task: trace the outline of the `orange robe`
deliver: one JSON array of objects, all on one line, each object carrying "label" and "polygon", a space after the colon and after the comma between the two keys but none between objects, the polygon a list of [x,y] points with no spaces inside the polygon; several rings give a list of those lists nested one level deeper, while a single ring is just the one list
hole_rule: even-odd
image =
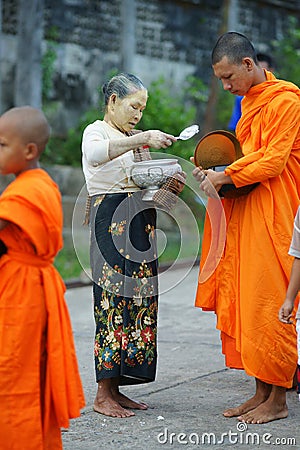
[{"label": "orange robe", "polygon": [[0,257],[0,450],[40,450],[45,449],[54,450],[62,448],[60,427],[69,427],[69,418],[80,416],[80,410],[84,405],[84,397],[77,362],[69,314],[64,298],[65,286],[60,276],[53,265],[53,260],[62,246],[62,229],[63,223],[60,193],[56,185],[43,169],[33,169],[20,174],[6,189],[0,197],[0,218],[10,222],[0,233],[0,238],[8,248],[7,253]]},{"label": "orange robe", "polygon": [[[244,369],[248,374],[270,384],[291,388],[297,362],[296,337],[295,328],[281,323],[278,319],[278,311],[285,297],[293,259],[288,253],[292,234],[294,217],[300,202],[300,89],[291,83],[276,79],[270,72],[266,72],[267,81],[251,88],[242,101],[242,115],[236,131],[244,156],[229,166],[226,171],[237,187],[257,182],[261,183],[249,194],[240,198],[222,200],[224,211],[220,214],[220,202],[209,198],[208,209],[213,221],[207,215],[205,224],[198,286],[195,304],[205,310],[214,310],[217,316],[217,327],[221,332],[222,348],[227,366]],[[213,240],[219,253],[210,252]]]}]

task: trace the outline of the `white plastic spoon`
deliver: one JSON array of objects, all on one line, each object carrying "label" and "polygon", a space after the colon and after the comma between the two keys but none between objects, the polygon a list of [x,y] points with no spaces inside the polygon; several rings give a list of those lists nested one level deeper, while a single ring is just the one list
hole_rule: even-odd
[{"label": "white plastic spoon", "polygon": [[181,131],[180,135],[176,139],[187,140],[189,139],[199,132],[199,126],[197,125],[192,125],[188,127]]}]

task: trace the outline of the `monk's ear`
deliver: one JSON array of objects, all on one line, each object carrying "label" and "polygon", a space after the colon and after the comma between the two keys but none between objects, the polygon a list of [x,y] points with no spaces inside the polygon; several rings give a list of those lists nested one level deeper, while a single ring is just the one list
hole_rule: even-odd
[{"label": "monk's ear", "polygon": [[25,156],[28,161],[32,160],[37,159],[39,155],[39,151],[37,145],[34,143],[28,143],[26,146],[25,152]]},{"label": "monk's ear", "polygon": [[242,64],[243,64],[248,71],[254,70],[253,69],[253,68],[255,64],[252,58],[248,57],[244,57],[246,58],[243,58]]}]

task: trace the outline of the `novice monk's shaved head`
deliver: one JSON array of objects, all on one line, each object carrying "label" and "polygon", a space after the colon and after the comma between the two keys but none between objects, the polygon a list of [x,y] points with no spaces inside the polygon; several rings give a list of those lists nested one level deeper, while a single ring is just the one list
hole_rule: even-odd
[{"label": "novice monk's shaved head", "polygon": [[258,84],[266,81],[264,70],[260,67],[255,50],[251,42],[243,34],[232,32],[228,32],[221,36],[218,40],[212,52],[212,65],[215,76],[223,83],[223,89],[228,91],[234,95],[242,96],[246,95],[250,88]]},{"label": "novice monk's shaved head", "polygon": [[13,108],[4,113],[0,118],[0,126],[1,130],[5,126],[9,126],[11,130],[16,129],[18,130],[18,134],[21,138],[24,144],[34,143],[37,146],[39,154],[44,150],[50,135],[50,128],[44,113],[40,110],[30,106],[22,106]]},{"label": "novice monk's shaved head", "polygon": [[228,32],[220,37],[214,47],[212,51],[212,65],[214,65],[221,61],[225,57],[227,57],[231,64],[239,64],[242,62],[243,58],[248,57],[252,58],[255,63],[258,64],[258,62],[255,49],[249,40],[243,35],[239,33],[233,32]]},{"label": "novice monk's shaved head", "polygon": [[17,176],[25,171],[39,167],[39,159],[47,144],[50,133],[49,125],[45,116],[41,110],[28,106],[23,106],[10,109],[0,116],[0,173],[4,175],[7,174],[13,174]]}]

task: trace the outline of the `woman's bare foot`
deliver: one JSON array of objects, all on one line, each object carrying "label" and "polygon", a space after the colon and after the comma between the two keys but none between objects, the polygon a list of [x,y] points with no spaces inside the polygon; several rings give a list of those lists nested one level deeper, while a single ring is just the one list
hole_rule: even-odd
[{"label": "woman's bare foot", "polygon": [[122,418],[130,417],[135,415],[133,411],[129,411],[123,408],[119,403],[112,399],[108,398],[102,401],[98,401],[96,397],[93,408],[95,412],[111,417]]},{"label": "woman's bare foot", "polygon": [[260,424],[265,423],[276,420],[286,418],[288,415],[288,410],[286,402],[286,389],[278,386],[273,386],[271,393],[268,399],[254,409],[246,413],[239,416],[238,420],[248,423],[255,424]]},{"label": "woman's bare foot", "polygon": [[112,391],[114,384],[114,379],[102,379],[98,384],[98,388],[96,396],[94,403],[94,411],[101,414],[112,417],[121,418],[131,417],[135,415],[133,411],[129,411],[125,409],[113,398]]},{"label": "woman's bare foot", "polygon": [[135,401],[126,396],[119,391],[119,381],[120,381],[117,377],[112,380],[111,386],[111,390],[113,399],[119,403],[123,408],[135,409],[144,410],[148,409],[148,405],[147,404],[143,402]]},{"label": "woman's bare foot", "polygon": [[143,410],[144,410],[148,409],[148,405],[146,403],[133,400],[118,391],[113,390],[112,392],[114,400],[115,400],[124,408]]},{"label": "woman's bare foot", "polygon": [[257,379],[256,380],[256,391],[255,395],[245,402],[237,407],[228,409],[223,412],[224,417],[237,417],[242,415],[256,408],[267,400],[271,392],[272,386],[265,383]]}]

